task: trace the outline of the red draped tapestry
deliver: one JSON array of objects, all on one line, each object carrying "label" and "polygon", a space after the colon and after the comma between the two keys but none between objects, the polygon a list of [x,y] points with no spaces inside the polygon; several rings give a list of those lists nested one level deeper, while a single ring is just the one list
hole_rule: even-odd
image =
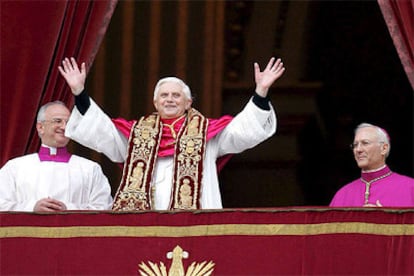
[{"label": "red draped tapestry", "polygon": [[73,56],[86,62],[90,68],[107,28],[118,0],[83,1],[1,1],[0,15],[1,19],[0,33],[1,45],[0,135],[0,168],[8,159],[38,150],[39,142],[35,126],[35,119],[38,108],[45,103],[54,100],[61,100],[70,106],[73,101],[73,97],[57,69],[63,58]]},{"label": "red draped tapestry", "polygon": [[414,0],[378,0],[378,2],[393,41],[405,71],[413,89],[414,89],[414,4]]},{"label": "red draped tapestry", "polygon": [[414,275],[414,209],[361,208],[357,209],[323,208],[274,208],[276,209],[210,210],[187,212],[147,212],[131,213],[93,212],[48,214],[0,212],[0,275],[163,275],[156,272],[165,269],[164,275],[183,275],[191,269],[191,265],[211,272],[216,275]]}]

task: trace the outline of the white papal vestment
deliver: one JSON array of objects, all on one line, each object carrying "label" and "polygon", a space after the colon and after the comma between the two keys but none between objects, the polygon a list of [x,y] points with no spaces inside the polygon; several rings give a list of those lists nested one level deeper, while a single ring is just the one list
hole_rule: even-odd
[{"label": "white papal vestment", "polygon": [[[202,209],[217,209],[222,208],[222,204],[217,172],[216,159],[227,154],[239,153],[245,150],[253,147],[262,142],[274,134],[276,130],[276,115],[272,106],[269,111],[258,108],[251,99],[243,110],[218,134],[207,143],[203,166],[201,205]],[[126,160],[128,140],[117,129],[110,119],[98,106],[91,98],[91,104],[86,113],[82,115],[75,106],[73,110],[66,128],[65,135],[85,146],[103,153],[113,161],[122,163]],[[158,157],[153,178],[151,185],[155,188],[154,205],[156,210],[166,210],[169,205],[171,192],[173,172],[173,156],[167,157]]]}]

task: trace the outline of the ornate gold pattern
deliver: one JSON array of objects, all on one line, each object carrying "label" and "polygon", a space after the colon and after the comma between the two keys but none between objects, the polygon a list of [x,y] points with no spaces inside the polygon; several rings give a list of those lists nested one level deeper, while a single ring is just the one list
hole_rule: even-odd
[{"label": "ornate gold pattern", "polygon": [[[161,138],[163,125],[157,113],[146,117],[142,117],[132,128],[129,140],[128,155],[124,168],[122,179],[114,201],[113,210],[122,211],[128,211],[154,209],[154,203],[153,196],[155,193],[155,187],[151,187],[152,176],[157,158],[159,145]],[[195,109],[191,109],[187,114],[187,118],[177,136],[177,142],[175,146],[174,165],[174,173],[172,189],[172,200],[169,208],[180,209],[196,209],[200,207],[199,198],[201,186],[202,174],[202,162],[204,155],[208,120]]]},{"label": "ornate gold pattern", "polygon": [[159,126],[159,117],[153,114],[147,117],[142,117],[133,127],[131,131],[129,147],[128,152],[130,153],[125,164],[123,175],[117,194],[114,201],[113,210],[122,211],[145,210],[150,208],[149,198],[151,198],[151,193],[149,189],[153,167],[156,159],[157,147],[160,134],[158,124]]},{"label": "ornate gold pattern", "polygon": [[185,270],[182,261],[183,258],[187,259],[189,256],[188,252],[184,251],[181,247],[177,245],[172,252],[167,252],[167,258],[172,259],[172,263],[170,268],[167,274],[167,269],[162,261],[159,265],[148,261],[149,266],[142,261],[139,265],[139,271],[140,275],[145,276],[149,275],[160,276],[182,276],[186,275],[190,276],[206,276],[211,275],[214,269],[214,262],[210,261],[207,264],[207,260],[200,263],[192,262],[186,272]]},{"label": "ornate gold pattern", "polygon": [[180,137],[175,157],[175,167],[174,182],[175,186],[173,196],[172,209],[196,209],[200,207],[199,198],[201,187],[203,165],[202,162],[205,151],[205,145],[208,120],[197,111],[193,109],[189,111],[189,121],[188,125]]}]

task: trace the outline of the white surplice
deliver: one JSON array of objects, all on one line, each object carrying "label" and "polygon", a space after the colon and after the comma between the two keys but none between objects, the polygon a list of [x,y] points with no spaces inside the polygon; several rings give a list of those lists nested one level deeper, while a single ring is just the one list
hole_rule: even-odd
[{"label": "white surplice", "polygon": [[112,201],[110,185],[99,164],[93,161],[74,155],[72,155],[68,163],[63,162],[45,161],[40,161],[38,154],[34,153],[9,160],[0,170],[0,211],[32,211],[36,202],[41,199],[49,197],[63,202],[66,206],[68,210],[107,210],[111,208]]},{"label": "white surplice", "polygon": [[[204,158],[201,198],[201,209],[218,209],[222,208],[222,204],[219,186],[216,163],[216,159],[227,154],[239,153],[257,145],[273,135],[276,131],[276,115],[273,107],[268,111],[259,108],[250,100],[243,110],[218,134],[213,138],[207,142],[206,150]],[[128,140],[116,128],[109,117],[101,110],[95,102],[91,99],[91,104],[86,113],[82,115],[75,106],[73,110],[66,128],[65,135],[85,146],[105,154],[111,161],[122,163],[126,160]],[[151,185],[155,187],[154,206],[155,210],[167,210],[170,200],[173,172],[173,156],[168,157],[158,157],[153,178]]]}]

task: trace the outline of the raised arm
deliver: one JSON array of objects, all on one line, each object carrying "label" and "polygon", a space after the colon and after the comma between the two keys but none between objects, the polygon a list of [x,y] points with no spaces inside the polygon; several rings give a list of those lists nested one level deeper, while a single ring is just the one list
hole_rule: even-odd
[{"label": "raised arm", "polygon": [[261,73],[259,65],[256,61],[254,64],[255,77],[256,87],[256,93],[262,97],[266,97],[269,89],[274,82],[282,76],[285,70],[283,64],[280,59],[276,59],[272,57],[263,71]]},{"label": "raised arm", "polygon": [[71,89],[72,93],[76,96],[78,95],[84,90],[86,77],[86,67],[85,62],[82,63],[80,69],[75,59],[73,57],[71,58],[65,58],[62,62],[62,66],[58,66],[58,69],[63,77],[64,77],[67,83]]}]

